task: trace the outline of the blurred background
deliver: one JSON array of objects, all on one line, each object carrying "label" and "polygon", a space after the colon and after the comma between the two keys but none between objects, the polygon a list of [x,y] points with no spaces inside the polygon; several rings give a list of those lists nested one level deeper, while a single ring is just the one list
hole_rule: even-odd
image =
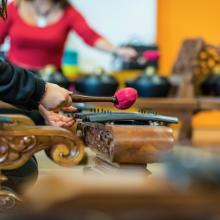
[{"label": "blurred background", "polygon": [[[156,43],[157,2],[154,0],[144,1],[146,0],[140,0],[137,2],[132,0],[128,2],[125,0],[116,1],[116,0],[104,2],[100,0],[94,0],[90,1],[82,0],[71,0],[70,2],[78,9],[82,12],[84,16],[95,30],[104,36],[108,37],[110,41],[117,45],[132,43],[151,45]],[[98,52],[85,45],[82,41],[80,37],[72,32],[70,34],[66,43],[66,50],[76,52],[78,56],[78,64],[82,71],[90,71],[99,66],[101,66],[109,71],[113,70],[111,55]],[[8,43],[3,47],[6,51],[10,44]]]},{"label": "blurred background", "polygon": [[[41,151],[37,156],[38,166],[32,156],[32,169],[29,164],[23,170],[26,177],[28,167],[34,172],[39,170],[40,182],[35,192],[27,195],[37,208],[45,194],[48,198],[45,202],[48,213],[60,206],[62,212],[69,213],[78,200],[88,209],[88,216],[81,209],[80,204],[76,208],[79,215],[86,215],[85,219],[114,219],[115,215],[123,217],[118,219],[143,219],[148,213],[150,219],[176,219],[181,216],[185,219],[219,219],[218,197],[220,174],[219,170],[220,162],[219,154],[220,138],[220,43],[219,20],[220,0],[214,0],[81,0],[61,1],[32,0],[8,1],[8,21],[0,21],[1,58],[16,65],[30,70],[45,81],[55,83],[75,93],[90,96],[113,96],[119,88],[130,87],[137,89],[139,97],[133,108],[120,114],[125,117],[130,117],[124,129],[119,130],[122,140],[117,136],[117,130],[110,134],[121,140],[114,142],[121,151],[116,150],[106,159],[90,149],[88,137],[81,123],[87,122],[94,114],[99,122],[101,116],[105,123],[111,123],[112,129],[122,122],[113,120],[115,108],[105,103],[96,103],[92,105],[83,104],[77,106],[79,112],[72,115],[77,121],[73,131],[84,141],[83,150],[78,152],[80,156],[73,169],[61,168],[52,162]],[[112,170],[123,170],[136,172],[112,177]],[[54,193],[63,201],[62,189],[66,189],[65,203],[54,203]],[[89,180],[77,175],[85,171],[93,171]],[[65,176],[51,177],[45,182],[44,177],[48,177],[51,172],[56,173],[61,172]],[[34,115],[24,113],[37,124],[42,124]],[[93,173],[104,174],[105,180],[95,179]],[[54,133],[47,132],[56,140],[56,135],[65,133],[58,130]],[[54,150],[50,157],[54,160],[61,155]],[[150,117],[141,122],[136,119],[136,113],[141,117]],[[151,133],[145,129],[150,125],[156,129]],[[131,141],[135,149],[130,153],[129,148]],[[145,126],[139,133],[135,126]],[[131,216],[124,213],[131,207]],[[131,131],[127,133],[127,125],[132,125]],[[4,106],[0,106],[0,110],[7,113]],[[114,157],[118,152],[122,152],[119,156]],[[64,134],[67,140],[70,134]],[[100,154],[100,145],[96,143]],[[166,150],[168,154],[159,154]],[[152,198],[156,202],[151,206]],[[87,218],[92,212],[93,218]],[[49,190],[54,183],[54,190]],[[110,120],[103,119],[103,115]],[[72,200],[68,200],[71,193]],[[167,118],[163,115],[173,116]],[[62,144],[61,149],[66,149]],[[62,159],[59,164],[63,165]],[[47,207],[51,206],[48,212]]]},{"label": "blurred background", "polygon": [[[156,14],[157,8],[156,1],[152,0],[147,1],[139,0],[139,2],[133,1],[128,2],[124,0],[118,1],[115,0],[106,2],[99,0],[89,2],[84,0],[82,1],[78,0],[72,1],[76,7],[80,9],[83,13],[92,26],[104,36],[108,37],[110,41],[117,45],[121,45],[131,43],[136,43],[140,44],[151,45],[156,43]],[[67,44],[67,48],[74,48],[79,52],[80,56],[80,66],[83,70],[90,71],[96,67],[101,66],[109,71],[114,70],[112,63],[112,59],[111,55],[107,55],[93,50],[85,46],[80,40],[77,36],[72,36]],[[149,28],[142,28],[147,27]]]}]

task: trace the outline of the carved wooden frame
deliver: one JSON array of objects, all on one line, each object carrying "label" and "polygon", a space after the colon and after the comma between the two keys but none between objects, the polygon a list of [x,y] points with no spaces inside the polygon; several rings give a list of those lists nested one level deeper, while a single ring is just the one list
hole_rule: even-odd
[{"label": "carved wooden frame", "polygon": [[[80,163],[84,156],[84,146],[81,140],[71,132],[65,129],[57,127],[45,126],[35,126],[31,119],[25,116],[19,115],[1,115],[7,119],[9,119],[9,122],[0,122],[0,184],[5,181],[7,181],[7,177],[2,175],[1,172],[3,170],[12,170],[21,167],[36,153],[44,150],[49,158],[54,162],[61,166],[70,167],[76,165]],[[21,200],[15,193],[10,191],[11,190],[0,188],[0,209],[7,209],[12,208]]]}]

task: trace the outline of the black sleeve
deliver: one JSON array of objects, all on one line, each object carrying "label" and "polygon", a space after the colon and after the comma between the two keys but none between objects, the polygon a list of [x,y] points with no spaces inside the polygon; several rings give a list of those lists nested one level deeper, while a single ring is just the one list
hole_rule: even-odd
[{"label": "black sleeve", "polygon": [[4,101],[8,103],[20,106],[36,108],[37,107],[39,102],[44,94],[45,90],[45,82],[35,77],[32,73],[28,71],[14,66],[6,62],[2,61],[0,61],[0,100]]}]

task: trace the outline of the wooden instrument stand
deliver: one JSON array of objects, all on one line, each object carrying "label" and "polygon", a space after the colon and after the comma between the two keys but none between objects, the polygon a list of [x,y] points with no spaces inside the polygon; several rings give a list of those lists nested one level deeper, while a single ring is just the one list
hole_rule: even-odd
[{"label": "wooden instrument stand", "polygon": [[[24,116],[18,115],[0,115],[0,184],[8,180],[7,176],[2,175],[1,171],[6,170],[13,170],[21,167],[36,153],[44,150],[49,158],[59,165],[64,166],[72,166],[78,164],[82,159],[84,155],[84,147],[82,143],[74,134],[67,130],[61,128],[46,126],[35,126],[32,121],[28,118]],[[20,199],[14,192],[9,189],[5,190],[2,188],[0,191],[0,202],[1,206],[0,209],[6,209],[13,208],[17,203]]]}]

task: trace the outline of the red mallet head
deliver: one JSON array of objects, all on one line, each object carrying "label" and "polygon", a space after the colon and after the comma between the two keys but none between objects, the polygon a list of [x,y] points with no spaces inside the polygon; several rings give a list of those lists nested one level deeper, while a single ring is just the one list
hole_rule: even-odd
[{"label": "red mallet head", "polygon": [[143,54],[144,58],[148,61],[157,61],[160,57],[160,53],[157,51],[151,50],[149,51],[145,51]]},{"label": "red mallet head", "polygon": [[115,107],[121,110],[125,110],[128,109],[134,104],[138,97],[138,94],[136,90],[132,88],[127,88],[119,90],[115,93],[114,97],[116,98],[117,102],[115,103]]}]

